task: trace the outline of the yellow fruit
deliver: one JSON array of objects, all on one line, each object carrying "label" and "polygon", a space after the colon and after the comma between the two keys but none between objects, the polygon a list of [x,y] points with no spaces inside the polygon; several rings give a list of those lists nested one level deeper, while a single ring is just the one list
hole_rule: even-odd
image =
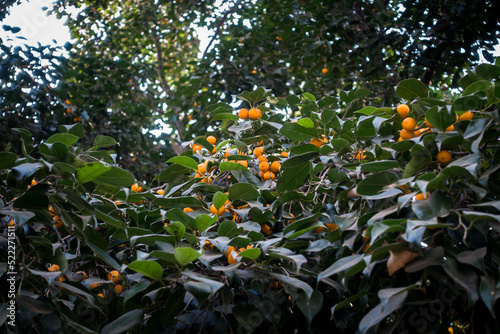
[{"label": "yellow fruit", "polygon": [[257,157],[261,156],[263,154],[264,150],[265,149],[261,146],[254,148],[253,153],[254,156]]},{"label": "yellow fruit", "polygon": [[88,278],[87,274],[83,271],[78,271],[76,274],[79,276],[80,280],[81,281]]},{"label": "yellow fruit", "polygon": [[263,176],[262,176],[265,181],[266,179],[266,181],[271,179],[273,180],[275,179],[275,175],[272,171],[269,171],[265,172]]},{"label": "yellow fruit", "polygon": [[157,191],[157,195],[158,194],[163,196],[165,193],[166,192],[162,189],[161,189]]},{"label": "yellow fruit", "polygon": [[217,210],[214,204],[211,204],[210,209],[210,211],[212,214],[220,216],[224,214],[225,210],[226,210],[224,206],[223,206]]},{"label": "yellow fruit", "polygon": [[112,272],[107,273],[107,278],[108,280],[112,280],[113,283],[118,283],[120,278],[120,273],[116,270],[110,271]]},{"label": "yellow fruit", "polygon": [[445,129],[445,132],[453,131],[454,129],[454,125],[453,124],[451,125]]},{"label": "yellow fruit", "polygon": [[405,104],[400,104],[399,106],[398,104],[397,110],[398,114],[403,118],[406,118],[409,113],[409,107]]},{"label": "yellow fruit", "polygon": [[115,286],[114,285],[114,289],[119,296],[123,291],[123,286],[119,284]]},{"label": "yellow fruit", "polygon": [[264,224],[259,225],[261,226],[261,232],[268,235],[271,234],[271,228],[268,226],[270,225]]},{"label": "yellow fruit", "polygon": [[420,193],[414,196],[413,199],[413,200],[417,201],[415,200],[424,200],[428,198],[429,196],[429,192],[426,192],[426,194]]},{"label": "yellow fruit", "polygon": [[402,122],[402,125],[403,129],[410,131],[412,131],[414,130],[416,126],[416,122],[414,118],[408,117],[409,118],[405,118]]},{"label": "yellow fruit", "polygon": [[100,286],[100,283],[94,283],[92,284],[91,284],[89,288],[92,289],[94,289]]},{"label": "yellow fruit", "polygon": [[189,208],[191,207],[187,207],[183,209],[183,212],[188,213],[189,212],[193,212],[193,209]]},{"label": "yellow fruit", "polygon": [[323,74],[327,74],[328,73],[328,69],[327,68],[323,68],[322,71]]},{"label": "yellow fruit", "polygon": [[258,158],[259,163],[266,162],[267,162],[267,158],[263,155],[260,155]]},{"label": "yellow fruit", "polygon": [[262,172],[267,172],[269,170],[270,166],[271,165],[267,162],[261,162],[259,165],[259,170]]},{"label": "yellow fruit", "polygon": [[198,164],[198,173],[202,175],[206,173],[207,169],[207,167],[206,163],[200,163],[202,164]]},{"label": "yellow fruit", "polygon": [[331,230],[329,231],[334,231],[338,229],[338,227],[336,223],[325,223],[325,225]]},{"label": "yellow fruit", "polygon": [[262,117],[262,113],[259,109],[255,108],[251,108],[249,111],[249,118],[253,120],[257,120],[261,118]]},{"label": "yellow fruit", "polygon": [[403,139],[409,139],[414,138],[414,134],[413,131],[410,131],[403,129],[400,132],[400,137]]},{"label": "yellow fruit", "polygon": [[280,153],[280,156],[287,158],[288,158],[288,152],[284,151]]},{"label": "yellow fruit", "polygon": [[248,109],[244,108],[242,108],[238,113],[238,117],[241,119],[247,119],[249,117],[249,113]]},{"label": "yellow fruit", "polygon": [[272,161],[271,168],[270,166],[271,171],[275,173],[279,172],[281,165],[279,161],[274,161],[273,163]]},{"label": "yellow fruit", "polygon": [[310,144],[312,144],[318,147],[319,148],[323,145],[325,140],[324,140],[317,138],[313,138],[312,140],[311,138]]},{"label": "yellow fruit", "polygon": [[54,216],[53,217],[54,222],[55,220],[55,225],[53,225],[57,228],[61,228],[64,224],[62,220],[56,215]]},{"label": "yellow fruit", "polygon": [[460,121],[465,121],[463,120],[469,121],[473,119],[473,115],[472,112],[468,111],[467,112],[463,114],[460,116],[459,117]]},{"label": "yellow fruit", "polygon": [[434,127],[427,119],[426,117],[425,119],[425,125],[426,123],[427,127],[432,128]]},{"label": "yellow fruit", "polygon": [[209,136],[208,135],[207,140],[211,145],[215,145],[216,141],[217,141],[215,137],[213,136]]},{"label": "yellow fruit", "polygon": [[437,155],[437,159],[440,163],[445,164],[449,163],[450,162],[452,157],[450,152],[447,150],[441,150]]},{"label": "yellow fruit", "polygon": [[60,269],[60,267],[56,264],[55,264],[51,265],[51,266],[47,268],[49,272],[59,271]]},{"label": "yellow fruit", "polygon": [[358,152],[354,157],[355,160],[360,160],[360,159],[362,160],[366,158],[366,155],[363,153],[366,151],[360,151],[362,152]]},{"label": "yellow fruit", "polygon": [[138,193],[142,191],[143,189],[142,187],[137,184],[139,183],[136,183],[131,186],[131,190]]}]

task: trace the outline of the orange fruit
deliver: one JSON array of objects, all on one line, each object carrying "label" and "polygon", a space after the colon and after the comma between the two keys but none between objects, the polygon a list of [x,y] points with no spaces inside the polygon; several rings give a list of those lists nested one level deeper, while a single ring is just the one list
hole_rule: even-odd
[{"label": "orange fruit", "polygon": [[114,284],[118,283],[120,278],[120,273],[116,270],[110,271],[112,272],[107,273],[107,279],[112,281]]},{"label": "orange fruit", "polygon": [[162,195],[163,196],[165,192],[163,189],[159,189],[161,190],[157,190],[157,194]]},{"label": "orange fruit", "polygon": [[245,108],[242,108],[238,113],[238,117],[241,119],[247,119],[249,116],[249,110]]},{"label": "orange fruit", "polygon": [[49,272],[59,271],[60,269],[60,267],[56,264],[54,264],[52,265],[47,268]]},{"label": "orange fruit", "polygon": [[137,184],[139,183],[136,183],[131,186],[131,190],[138,193],[142,191],[143,189],[142,187]]},{"label": "orange fruit", "polygon": [[80,281],[81,281],[88,278],[87,274],[83,271],[78,271],[76,274],[80,277]]},{"label": "orange fruit", "polygon": [[200,163],[202,164],[198,164],[198,173],[202,175],[206,173],[207,169],[207,167],[206,163]]},{"label": "orange fruit", "polygon": [[56,213],[52,206],[51,205],[48,209],[49,213],[52,215],[56,215]]},{"label": "orange fruit", "polygon": [[414,130],[416,126],[416,122],[414,118],[408,117],[403,120],[401,124],[402,124],[403,129],[410,131],[412,131]]},{"label": "orange fruit", "polygon": [[397,106],[397,111],[399,115],[403,118],[406,118],[409,113],[409,109],[408,105],[404,104],[401,104]]},{"label": "orange fruit", "polygon": [[261,156],[258,156],[258,159],[259,163],[266,162],[267,162],[267,158],[263,155],[259,155]]},{"label": "orange fruit", "polygon": [[473,115],[471,111],[468,111],[463,114],[459,116],[460,121],[465,121],[463,120],[469,121],[473,119]]},{"label": "orange fruit", "polygon": [[288,152],[284,151],[280,153],[280,156],[287,158],[288,158]]},{"label": "orange fruit", "polygon": [[191,207],[187,207],[183,209],[183,212],[188,213],[189,212],[193,212],[193,209],[189,208]]},{"label": "orange fruit", "polygon": [[264,224],[259,225],[261,226],[261,232],[268,235],[271,234],[271,228],[268,226],[270,225]]},{"label": "orange fruit", "polygon": [[338,229],[338,227],[336,223],[325,223],[325,225],[331,230],[329,231],[334,231]]},{"label": "orange fruit", "polygon": [[249,118],[253,120],[257,120],[261,118],[262,117],[262,113],[259,109],[255,108],[251,108],[249,111]]},{"label": "orange fruit", "polygon": [[14,226],[15,224],[15,222],[13,218],[7,225],[10,226]]},{"label": "orange fruit", "polygon": [[194,144],[192,147],[193,153],[195,153],[203,148],[202,147],[200,144]]},{"label": "orange fruit", "polygon": [[313,138],[312,140],[311,138],[310,144],[312,144],[318,147],[319,148],[323,145],[324,141],[318,138]]},{"label": "orange fruit", "polygon": [[246,160],[238,160],[237,163],[238,163],[244,166],[244,167],[248,167],[248,161]]},{"label": "orange fruit", "polygon": [[237,250],[234,246],[230,246],[227,250],[226,253],[226,257],[230,257],[228,256],[230,255],[232,251],[237,251]]},{"label": "orange fruit", "polygon": [[123,286],[119,284],[115,286],[114,285],[114,289],[119,296],[123,291]]},{"label": "orange fruit", "polygon": [[212,178],[208,177],[209,178],[205,177],[203,178],[201,178],[203,179],[198,182],[203,183],[212,184],[213,181]]},{"label": "orange fruit", "polygon": [[212,136],[208,136],[207,139],[207,140],[211,145],[215,145],[215,144],[217,140],[214,136],[210,135]]},{"label": "orange fruit", "polygon": [[263,176],[262,176],[265,181],[266,179],[266,181],[271,179],[273,180],[275,179],[275,175],[272,171],[269,171],[265,172]]},{"label": "orange fruit", "polygon": [[328,69],[327,68],[323,68],[322,71],[323,74],[327,74],[328,73]]},{"label": "orange fruit", "polygon": [[272,161],[271,168],[270,166],[271,171],[275,173],[279,172],[281,165],[279,161],[274,161],[273,163]]},{"label": "orange fruit", "polygon": [[429,192],[426,192],[425,196],[423,193],[419,193],[413,197],[413,200],[424,200],[428,198],[429,196]]},{"label": "orange fruit", "polygon": [[261,156],[263,154],[264,150],[263,146],[260,146],[255,148],[254,147],[253,154],[256,158],[257,157]]},{"label": "orange fruit", "polygon": [[403,139],[409,139],[414,138],[414,134],[413,131],[410,131],[403,129],[400,132],[400,137]]},{"label": "orange fruit", "polygon": [[437,155],[437,159],[440,163],[445,164],[449,163],[451,161],[452,157],[451,153],[447,150],[441,150]]},{"label": "orange fruit", "polygon": [[91,284],[89,288],[92,289],[94,289],[100,286],[100,283],[94,283],[92,284]]},{"label": "orange fruit", "polygon": [[31,185],[34,186],[37,184],[36,180],[32,179],[31,181]]},{"label": "orange fruit", "polygon": [[214,204],[211,204],[210,209],[210,211],[212,214],[220,216],[223,215],[226,209],[224,206],[223,206],[217,210]]},{"label": "orange fruit", "polygon": [[445,132],[453,131],[454,129],[454,125],[453,124],[451,125],[445,129]]},{"label": "orange fruit", "polygon": [[64,224],[62,220],[56,215],[54,216],[53,217],[54,222],[55,220],[55,225],[53,225],[57,228],[61,228]]},{"label": "orange fruit", "polygon": [[99,293],[98,296],[99,297],[103,299],[105,299],[105,297],[103,293]]},{"label": "orange fruit", "polygon": [[366,151],[360,151],[362,152],[358,152],[354,157],[355,160],[360,160],[360,159],[362,160],[366,158],[366,155],[363,153]]},{"label": "orange fruit", "polygon": [[259,170],[262,172],[267,172],[269,170],[270,166],[271,165],[267,162],[261,162],[259,165]]}]

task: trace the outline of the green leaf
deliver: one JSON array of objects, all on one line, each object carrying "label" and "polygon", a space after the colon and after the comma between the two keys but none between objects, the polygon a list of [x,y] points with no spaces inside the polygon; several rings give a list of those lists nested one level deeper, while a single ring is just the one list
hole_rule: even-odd
[{"label": "green leaf", "polygon": [[181,208],[197,206],[197,207],[201,207],[203,206],[201,201],[196,198],[192,197],[173,197],[169,198],[158,198],[154,200],[152,204],[155,206],[158,206],[170,209],[173,208]]},{"label": "green leaf", "polygon": [[101,333],[104,334],[120,334],[126,332],[134,326],[143,322],[144,311],[141,309],[135,309],[124,314],[109,324],[102,328]]},{"label": "green leaf", "polygon": [[240,118],[236,115],[231,113],[218,113],[211,117],[211,123],[212,121],[223,120],[234,120],[236,121]]},{"label": "green leaf", "polygon": [[321,279],[329,277],[340,272],[348,270],[363,260],[363,255],[357,254],[359,255],[353,255],[342,258],[335,262],[329,267],[325,270],[320,273],[317,277],[317,281],[320,281]]},{"label": "green leaf", "polygon": [[11,167],[14,166],[17,159],[17,155],[13,153],[9,152],[0,152],[0,170],[6,169]]},{"label": "green leaf", "polygon": [[228,198],[228,194],[225,194],[219,191],[215,193],[213,197],[213,203],[215,207],[217,210],[221,208],[225,203]]},{"label": "green leaf", "polygon": [[169,295],[165,302],[165,306],[163,309],[161,316],[162,323],[164,326],[173,325],[175,322],[175,318],[180,315],[185,306],[184,299],[186,292],[183,288],[175,290],[173,294]]},{"label": "green leaf", "polygon": [[313,128],[308,128],[303,126],[296,123],[285,123],[279,132],[284,136],[291,140],[300,141],[309,140],[313,138],[317,138],[318,134],[317,130]]},{"label": "green leaf", "polygon": [[486,247],[482,247],[473,251],[463,251],[457,254],[456,257],[457,261],[467,264],[471,265],[485,273],[484,259],[487,253],[487,249]]},{"label": "green leaf", "polygon": [[184,156],[177,156],[168,160],[167,163],[174,163],[181,166],[195,170],[198,170],[198,166],[197,162],[193,158]]},{"label": "green leaf", "polygon": [[90,243],[87,239],[87,244],[98,257],[99,257],[106,263],[116,270],[121,271],[121,266],[104,250],[98,247],[91,242]]},{"label": "green leaf", "polygon": [[220,225],[217,231],[217,235],[220,236],[225,236],[229,238],[231,238],[242,233],[243,233],[243,227],[238,228],[237,224],[235,222],[228,220],[224,220]]},{"label": "green leaf", "polygon": [[29,191],[24,194],[18,198],[14,201],[13,208],[17,209],[38,210],[47,209],[49,202],[48,197],[44,194],[34,191]]},{"label": "green leaf", "polygon": [[375,172],[382,171],[399,167],[399,163],[397,161],[389,160],[384,160],[380,161],[376,161],[372,162],[364,163],[360,166],[362,171],[371,172]]},{"label": "green leaf", "polygon": [[368,176],[366,179],[360,181],[357,187],[357,193],[361,195],[375,195],[379,192],[383,190],[384,187],[397,181],[399,178],[395,173],[389,172],[383,172]]},{"label": "green leaf", "polygon": [[261,255],[261,251],[257,248],[250,248],[252,249],[247,249],[238,254],[240,255],[239,256],[255,260]]},{"label": "green leaf", "polygon": [[202,255],[197,251],[194,249],[190,247],[177,247],[174,252],[174,255],[177,262],[183,267],[197,259]]},{"label": "green leaf", "polygon": [[43,168],[43,165],[40,163],[23,163],[23,164],[16,166],[12,168],[12,175],[16,178],[19,183],[23,183],[27,180],[32,178],[33,174],[40,168]]},{"label": "green leaf", "polygon": [[218,218],[217,216],[213,216],[206,214],[198,214],[195,219],[196,223],[196,227],[200,233],[204,231],[217,222]]},{"label": "green leaf", "polygon": [[104,147],[115,146],[117,143],[115,139],[111,137],[102,135],[97,135],[94,140],[94,147]]},{"label": "green leaf", "polygon": [[72,134],[66,133],[59,133],[53,135],[47,139],[46,143],[52,143],[59,142],[65,144],[66,146],[70,146],[77,142],[79,139],[78,137]]},{"label": "green leaf", "polygon": [[349,143],[346,139],[340,138],[335,138],[330,141],[330,145],[332,146],[335,151],[339,151],[343,148],[349,145]]},{"label": "green leaf", "polygon": [[299,297],[297,300],[297,304],[300,309],[306,318],[310,326],[312,320],[317,313],[322,309],[323,303],[323,293],[315,289],[310,297],[311,298],[305,298],[304,294],[299,293]]},{"label": "green leaf", "polygon": [[[408,295],[408,290],[403,291],[392,296],[383,304],[382,303],[378,305],[371,310],[365,315],[359,324],[359,330],[361,334],[367,333],[373,327],[377,325],[392,313],[403,306],[405,300]],[[389,289],[379,290],[379,295],[385,291]]]},{"label": "green leaf", "polygon": [[368,116],[373,114],[376,109],[377,111],[377,108],[372,106],[367,106],[362,109],[355,112],[353,113],[358,114],[360,114]]},{"label": "green leaf", "polygon": [[478,110],[482,109],[482,108],[484,104],[478,96],[474,95],[471,95],[467,96],[461,97],[454,101],[452,105],[452,110],[455,111],[461,111]]},{"label": "green leaf", "polygon": [[177,241],[178,242],[184,238],[186,229],[185,225],[181,222],[177,221],[175,221],[171,223],[166,227],[167,232],[174,236]]},{"label": "green leaf", "polygon": [[259,191],[252,185],[248,183],[236,183],[231,186],[228,191],[229,193],[229,197],[233,202],[237,200],[252,200],[256,199],[259,195]]},{"label": "green leaf", "polygon": [[[223,162],[219,165],[219,169],[221,172],[233,170],[240,170],[249,171],[247,167],[244,166],[239,163],[232,162],[230,161],[226,161],[228,162]],[[236,157],[234,156],[229,156],[228,159],[232,157]]]},{"label": "green leaf", "polygon": [[213,280],[207,278],[184,270],[183,275],[191,280],[184,282],[184,289],[193,295],[201,306],[207,298],[207,297],[215,295],[216,292],[224,286],[224,284],[220,282]]},{"label": "green leaf", "polygon": [[425,84],[419,80],[413,78],[411,79],[407,79],[402,81],[397,85],[396,89],[396,93],[402,98],[408,100],[412,100],[418,97],[424,98],[427,97],[427,88]]},{"label": "green leaf", "polygon": [[110,170],[101,175],[92,181],[97,184],[121,187],[129,187],[135,183],[135,178],[133,174],[125,170],[115,166],[111,166]]},{"label": "green leaf", "polygon": [[438,129],[443,132],[451,125],[455,123],[456,119],[456,114],[450,109],[446,107],[440,107],[436,106],[429,109],[426,113],[425,117],[432,125]]},{"label": "green leaf", "polygon": [[500,290],[498,290],[498,283],[492,275],[482,275],[479,288],[481,298],[493,317],[495,319],[498,314],[495,313],[495,303],[498,298],[500,298]]},{"label": "green leaf", "polygon": [[180,165],[175,164],[166,168],[157,178],[159,182],[172,182],[172,180],[176,180],[177,179],[186,177],[186,173],[190,172],[190,169]]},{"label": "green leaf", "polygon": [[158,280],[162,280],[163,270],[161,265],[154,261],[150,260],[138,260],[128,264],[127,268],[132,270],[152,279]]},{"label": "green leaf", "polygon": [[305,180],[309,175],[311,164],[310,162],[305,162],[295,165],[297,166],[291,167],[283,168],[282,175],[278,180],[276,188],[277,192],[281,194],[286,191],[290,191],[296,189],[303,184]]},{"label": "green leaf", "polygon": [[61,125],[58,127],[58,131],[62,133],[69,133],[74,135],[81,139],[84,137],[85,133],[84,126],[80,123],[75,123],[77,124],[69,125]]},{"label": "green leaf", "polygon": [[100,162],[91,162],[93,163],[88,163],[78,168],[76,174],[77,181],[82,184],[88,182],[92,181],[111,169],[111,166],[105,164]]},{"label": "green leaf", "polygon": [[413,141],[408,140],[404,140],[400,142],[397,142],[391,145],[391,148],[398,152],[405,152],[411,149],[415,144]]},{"label": "green leaf", "polygon": [[298,120],[297,123],[298,124],[304,127],[309,128],[314,128],[314,121],[308,118],[302,118]]}]

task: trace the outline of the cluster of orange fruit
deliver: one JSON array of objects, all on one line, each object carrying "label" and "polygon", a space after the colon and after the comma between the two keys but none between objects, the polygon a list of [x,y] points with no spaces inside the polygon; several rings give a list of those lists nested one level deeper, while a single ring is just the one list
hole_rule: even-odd
[{"label": "cluster of orange fruit", "polygon": [[[397,112],[403,119],[401,124],[402,128],[398,142],[406,139],[410,139],[431,131],[434,127],[426,117],[424,122],[421,126],[417,127],[417,123],[415,119],[411,117],[407,117],[410,111],[408,105],[404,104],[400,104],[397,108]],[[441,150],[436,157],[439,162],[443,164],[447,164],[451,161],[452,157],[451,153],[447,150]],[[461,115],[456,115],[456,122],[463,121],[468,121],[472,120],[473,116],[472,111],[468,111]],[[454,131],[454,126],[453,124],[446,128],[445,132]],[[423,127],[425,123],[426,127]]]},{"label": "cluster of orange fruit", "polygon": [[232,264],[237,263],[241,261],[241,256],[238,255],[238,254],[247,249],[251,249],[252,247],[253,246],[249,245],[245,248],[244,247],[237,249],[236,247],[232,246],[229,247],[226,252],[226,257],[228,261],[229,264]]},{"label": "cluster of orange fruit", "polygon": [[252,108],[249,110],[245,108],[241,108],[238,113],[238,117],[241,119],[246,119],[250,118],[252,120],[257,120],[261,118],[262,118],[262,112],[261,110],[256,108]]},{"label": "cluster of orange fruit", "polygon": [[49,213],[51,214],[52,218],[55,223],[54,227],[55,226],[57,228],[61,228],[64,224],[62,220],[60,218],[56,213],[52,206],[51,205],[48,209]]},{"label": "cluster of orange fruit", "polygon": [[[258,165],[260,176],[263,181],[272,180],[276,179],[276,173],[280,172],[281,164],[279,161],[275,160],[270,163],[264,154],[264,146],[259,146],[254,149],[252,153],[256,157],[258,161]],[[281,152],[281,156],[286,157],[288,156],[288,152]]]},{"label": "cluster of orange fruit", "polygon": [[[213,136],[208,136],[206,139],[213,147],[212,151],[209,153],[214,154],[216,153],[216,148],[215,143],[216,145],[217,139]],[[195,154],[202,150],[203,146],[199,144],[196,144],[191,142],[190,145],[191,149],[192,147],[193,154]]]}]

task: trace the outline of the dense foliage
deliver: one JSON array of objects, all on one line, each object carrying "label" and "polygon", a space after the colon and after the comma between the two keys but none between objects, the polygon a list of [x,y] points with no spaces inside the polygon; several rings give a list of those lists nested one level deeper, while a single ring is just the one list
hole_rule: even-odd
[{"label": "dense foliage", "polygon": [[[100,135],[86,142],[83,124],[63,125],[47,141],[37,142],[27,129],[14,129],[22,139],[20,153],[0,152],[0,175],[2,247],[7,248],[7,226],[16,226],[18,330],[45,333],[69,332],[92,333],[200,332],[204,333],[257,332],[370,333],[376,331],[404,333],[494,333],[500,331],[498,322],[500,222],[499,185],[500,65],[482,64],[460,81],[463,91],[459,96],[442,96],[414,78],[399,82],[395,92],[409,107],[409,115],[402,105],[376,107],[367,105],[371,93],[368,89],[343,90],[337,95],[316,96],[306,93],[279,98],[262,88],[237,96],[250,111],[241,111],[222,101],[206,108],[214,128],[213,137],[202,136],[183,142],[184,152],[168,160],[152,184],[145,184],[117,165],[115,149],[120,146],[112,137]],[[6,315],[7,299],[3,295],[1,313]]]}]

